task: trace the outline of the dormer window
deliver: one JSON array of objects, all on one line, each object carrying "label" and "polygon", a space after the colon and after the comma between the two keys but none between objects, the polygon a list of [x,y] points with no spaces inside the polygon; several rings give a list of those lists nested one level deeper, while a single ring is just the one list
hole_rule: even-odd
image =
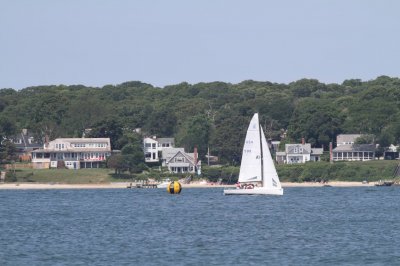
[{"label": "dormer window", "polygon": [[176,157],[175,160],[175,162],[184,162],[184,158],[182,157]]}]

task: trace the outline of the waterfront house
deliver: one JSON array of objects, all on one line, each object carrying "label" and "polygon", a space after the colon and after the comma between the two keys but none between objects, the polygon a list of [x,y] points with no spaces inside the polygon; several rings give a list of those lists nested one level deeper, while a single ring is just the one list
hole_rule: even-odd
[{"label": "waterfront house", "polygon": [[332,157],[333,161],[364,161],[373,160],[375,157],[375,144],[356,144],[356,139],[363,136],[360,134],[341,134],[337,136],[337,147],[332,150]]},{"label": "waterfront house", "polygon": [[173,148],[175,145],[174,138],[158,138],[155,136],[151,137],[148,137],[144,138],[143,142],[144,148],[145,162],[148,163],[156,163],[160,161],[161,157],[162,150],[166,148]]},{"label": "waterfront house", "polygon": [[320,161],[323,153],[323,148],[311,148],[311,144],[307,143],[302,143],[298,144],[285,144],[285,152],[276,152],[276,159],[277,163],[295,164],[300,163],[304,163],[310,161]]},{"label": "waterfront house", "polygon": [[111,155],[111,147],[109,138],[59,138],[44,144],[43,148],[32,151],[32,165],[34,169],[55,168],[79,169],[82,168],[99,168],[102,163],[105,163],[106,159]]},{"label": "waterfront house", "polygon": [[347,144],[345,145],[341,145],[333,149],[333,161],[364,161],[373,160],[375,157],[375,145],[373,144]]},{"label": "waterfront house", "polygon": [[201,171],[201,163],[198,159],[197,151],[195,149],[194,153],[186,153],[183,148],[165,148],[162,152],[162,158],[163,166],[167,166],[169,171],[172,173],[195,173]]}]

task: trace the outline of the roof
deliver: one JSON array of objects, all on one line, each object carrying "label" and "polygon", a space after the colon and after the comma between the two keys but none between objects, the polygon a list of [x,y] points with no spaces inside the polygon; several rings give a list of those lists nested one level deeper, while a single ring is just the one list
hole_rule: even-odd
[{"label": "roof", "polygon": [[311,154],[314,155],[322,155],[323,153],[323,148],[312,148],[311,150]]},{"label": "roof", "polygon": [[[310,154],[311,152],[311,144],[307,143],[306,144],[302,144],[298,143],[300,144],[285,144],[285,152],[288,154]],[[294,152],[295,148],[302,148],[302,150],[297,152]]]},{"label": "roof", "polygon": [[286,156],[286,152],[276,152],[276,156]]},{"label": "roof", "polygon": [[345,145],[341,145],[332,150],[335,152],[374,152],[375,150],[375,145],[373,144],[356,144],[350,145],[352,144],[347,144]]},{"label": "roof", "polygon": [[184,148],[165,148],[163,149],[162,150],[162,158],[165,159],[169,160],[171,158],[177,153],[180,151],[180,152],[184,152]]},{"label": "roof", "polygon": [[56,139],[51,141],[51,142],[60,141],[74,143],[92,143],[107,142],[107,143],[111,140],[108,138],[58,138]]},{"label": "roof", "polygon": [[156,140],[160,143],[172,143],[174,142],[174,138],[157,138]]},{"label": "roof", "polygon": [[179,155],[179,154],[183,156],[188,160],[190,164],[194,165],[194,158],[190,155],[194,155],[193,154],[189,154],[182,151],[179,151],[169,159],[168,163],[172,165],[173,163],[174,165],[174,163],[173,159]]},{"label": "roof", "polygon": [[[23,129],[22,131],[11,138],[12,141],[17,149],[34,148],[42,148],[43,146],[43,144],[39,141],[35,140],[34,136],[31,132],[26,129]],[[21,142],[22,143],[17,143],[17,142]],[[29,143],[30,141],[31,139],[31,143]]]},{"label": "roof", "polygon": [[355,141],[356,139],[362,136],[360,135],[362,134],[341,134],[337,136],[337,143],[356,142]]}]

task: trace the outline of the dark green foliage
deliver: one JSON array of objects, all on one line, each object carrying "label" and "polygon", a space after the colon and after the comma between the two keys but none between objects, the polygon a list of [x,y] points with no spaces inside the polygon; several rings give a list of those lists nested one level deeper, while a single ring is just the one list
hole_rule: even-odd
[{"label": "dark green foliage", "polygon": [[[19,91],[8,89],[0,89],[0,131],[1,137],[9,136],[23,128],[27,128],[34,132],[38,139],[43,139],[46,134],[51,140],[58,137],[80,137],[84,129],[92,129],[90,137],[110,137],[113,149],[121,149],[132,142],[130,135],[135,128],[141,128],[144,135],[155,135],[159,137],[175,137],[178,145],[184,145],[190,153],[196,145],[202,158],[206,154],[209,145],[212,155],[218,155],[223,164],[239,165],[241,157],[241,151],[248,122],[256,111],[260,113],[260,121],[268,138],[279,141],[281,133],[287,131],[286,143],[300,142],[302,138],[318,147],[323,146],[326,150],[329,141],[335,141],[337,134],[344,133],[369,134],[375,136],[375,142],[383,146],[399,143],[400,139],[400,79],[382,76],[370,81],[362,81],[358,79],[347,80],[340,84],[325,84],[313,79],[303,79],[287,84],[281,84],[248,80],[237,84],[218,82],[192,84],[184,83],[159,88],[137,81],[126,82],[119,85],[107,85],[101,88],[86,87],[81,85],[67,86],[47,86],[29,87]],[[296,169],[289,169],[287,173],[292,173]]]},{"label": "dark green foliage", "polygon": [[304,138],[306,142],[310,143],[315,147],[319,147],[324,146],[328,150],[329,142],[334,141],[336,136],[341,132],[341,127],[344,120],[342,114],[327,100],[307,99],[299,102],[292,116],[292,119],[288,130],[290,138],[298,141]]},{"label": "dark green foliage", "polygon": [[365,180],[370,181],[375,181],[393,178],[393,172],[397,165],[397,161],[370,161],[368,162],[336,162],[332,164],[327,162],[322,162],[291,165],[278,165],[277,170],[281,181],[286,182],[310,182],[333,181],[358,181],[360,182]]},{"label": "dark green foliage", "polygon": [[239,172],[239,168],[237,167],[203,167],[202,171],[202,175],[206,177],[209,181],[214,182],[221,182],[225,184],[233,184],[237,182],[238,180]]}]

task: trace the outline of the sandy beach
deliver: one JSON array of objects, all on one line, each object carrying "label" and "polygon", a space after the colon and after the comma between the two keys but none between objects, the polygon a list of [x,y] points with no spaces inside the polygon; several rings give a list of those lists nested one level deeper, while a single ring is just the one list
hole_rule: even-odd
[{"label": "sandy beach", "polygon": [[[87,184],[70,184],[48,183],[0,183],[0,190],[5,189],[67,189],[116,189],[127,188],[130,184],[130,182],[117,182],[113,183]],[[314,182],[306,183],[298,183],[282,182],[282,187],[322,187],[328,185],[334,187],[357,187],[374,186],[375,182],[364,184],[360,182],[343,182],[333,181],[326,184],[318,183]],[[182,184],[182,188],[210,188],[221,187],[219,188],[228,187],[235,187],[235,185],[221,185],[209,183],[192,183],[190,184]]]}]

